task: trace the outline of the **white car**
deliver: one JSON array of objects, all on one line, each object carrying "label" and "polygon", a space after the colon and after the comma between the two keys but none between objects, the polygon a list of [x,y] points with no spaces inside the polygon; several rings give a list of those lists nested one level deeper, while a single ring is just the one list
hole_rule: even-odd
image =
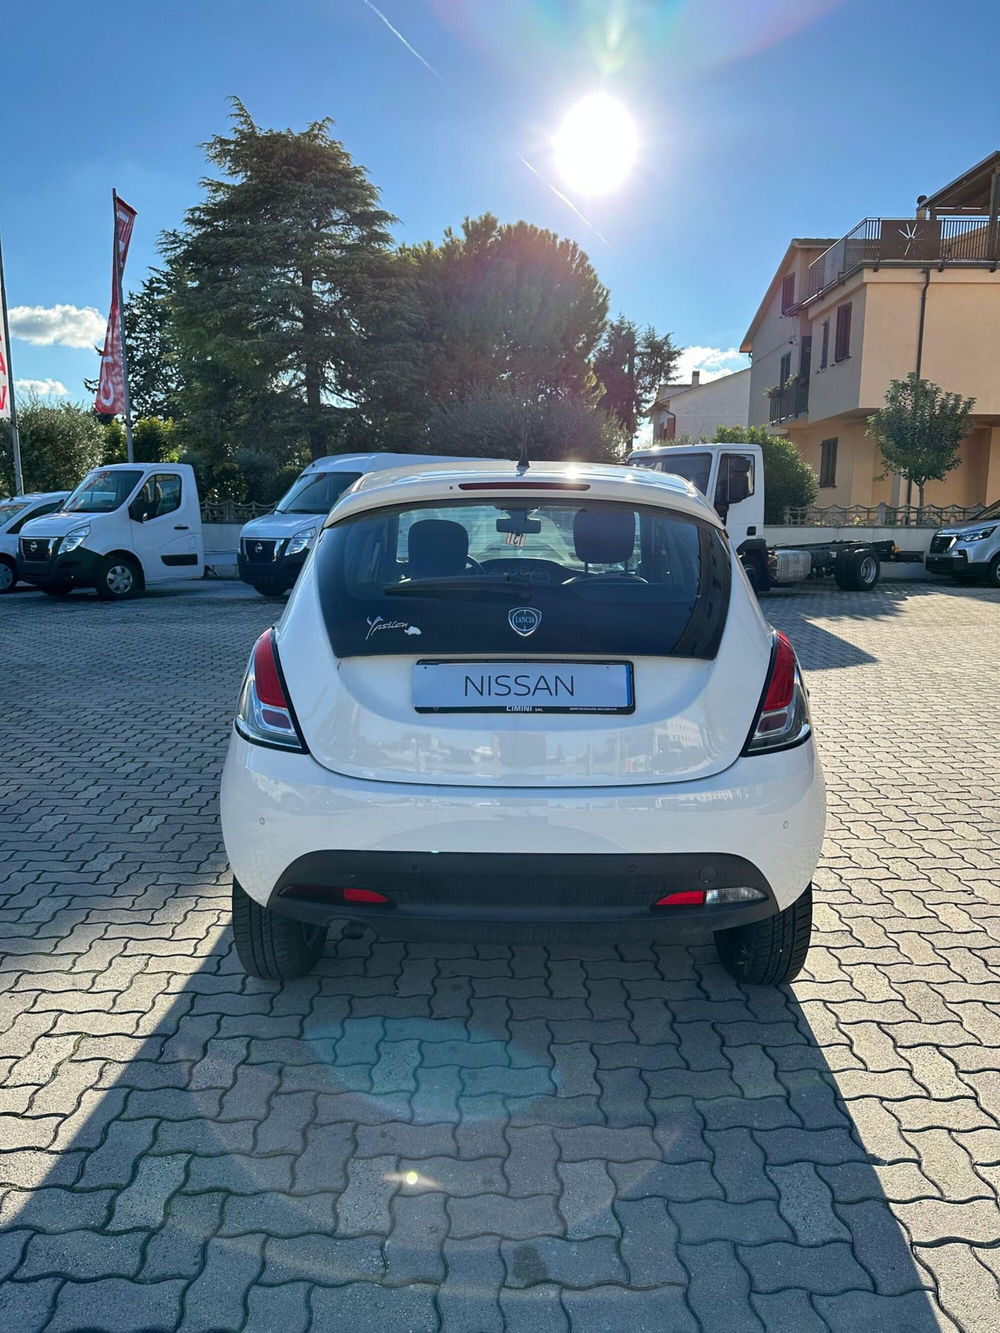
[{"label": "white car", "polygon": [[428,938],[703,942],[714,935],[723,964],[743,982],[781,984],[796,976],[806,955],[811,927],[811,882],[824,833],[824,789],[798,664],[789,641],[767,625],[717,514],[688,481],[638,468],[547,463],[525,467],[486,462],[369,474],[331,510],[278,625],[257,639],[242,688],[222,784],[222,829],[233,872],[233,925],[241,963],[254,976],[283,979],[305,974],[322,955],[328,923],[347,918],[392,935]]},{"label": "white car", "polygon": [[18,581],[17,574],[18,535],[26,522],[58,510],[69,494],[68,490],[55,492],[23,494],[0,500],[0,594],[12,592]]}]

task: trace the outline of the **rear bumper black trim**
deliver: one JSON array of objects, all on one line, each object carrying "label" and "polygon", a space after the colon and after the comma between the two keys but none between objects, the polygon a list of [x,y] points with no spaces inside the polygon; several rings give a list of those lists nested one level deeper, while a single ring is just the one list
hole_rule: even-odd
[{"label": "rear bumper black trim", "polygon": [[[413,938],[469,938],[487,941],[497,938],[563,938],[640,939],[674,943],[705,941],[715,932],[772,915],[779,911],[769,884],[760,871],[743,857],[727,854],[560,854],[349,851],[313,851],[293,862],[280,877],[267,903],[273,911],[316,925],[346,919],[360,922],[383,934]],[[766,896],[759,902],[730,906],[652,907],[657,898],[682,890],[736,886],[754,887]],[[393,906],[381,907],[322,898],[324,889],[361,888],[385,894]],[[295,889],[308,884],[309,897]]]}]

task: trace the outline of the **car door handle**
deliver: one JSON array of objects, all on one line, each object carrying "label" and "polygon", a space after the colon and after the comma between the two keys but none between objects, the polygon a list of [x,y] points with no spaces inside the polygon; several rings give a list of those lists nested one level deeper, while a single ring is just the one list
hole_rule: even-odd
[{"label": "car door handle", "polygon": [[185,531],[189,530],[188,525],[174,525],[174,530],[179,531]]}]

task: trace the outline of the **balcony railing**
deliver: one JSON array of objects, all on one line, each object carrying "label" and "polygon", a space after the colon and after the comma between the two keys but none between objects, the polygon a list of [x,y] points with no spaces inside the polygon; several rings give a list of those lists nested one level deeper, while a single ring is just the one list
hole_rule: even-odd
[{"label": "balcony railing", "polygon": [[769,392],[769,424],[778,424],[792,418],[807,415],[809,386],[808,380],[790,383],[783,387],[774,389]]},{"label": "balcony railing", "polygon": [[253,502],[242,503],[229,500],[221,501],[201,501],[201,516],[204,523],[240,524],[273,511],[274,504],[264,504]]},{"label": "balcony railing", "polygon": [[996,265],[1000,256],[1000,226],[986,217],[972,218],[867,218],[809,265],[805,300],[809,301],[864,264],[946,265],[967,263]]}]

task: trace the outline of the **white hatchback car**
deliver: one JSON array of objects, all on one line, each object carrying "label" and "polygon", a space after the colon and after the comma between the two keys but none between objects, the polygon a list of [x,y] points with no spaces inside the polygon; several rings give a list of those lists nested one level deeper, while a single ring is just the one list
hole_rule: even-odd
[{"label": "white hatchback car", "polygon": [[330,513],[278,626],[258,638],[243,685],[221,787],[223,832],[233,872],[233,919],[239,957],[255,977],[289,978],[306,973],[322,954],[328,923],[347,918],[393,935],[426,938],[703,942],[714,936],[721,960],[738,980],[763,984],[787,983],[803,965],[811,929],[811,880],[824,834],[824,791],[802,680],[791,644],[767,625],[717,515],[695,488],[678,477],[627,467],[542,463],[526,467],[486,462],[371,473],[350,489]]}]

